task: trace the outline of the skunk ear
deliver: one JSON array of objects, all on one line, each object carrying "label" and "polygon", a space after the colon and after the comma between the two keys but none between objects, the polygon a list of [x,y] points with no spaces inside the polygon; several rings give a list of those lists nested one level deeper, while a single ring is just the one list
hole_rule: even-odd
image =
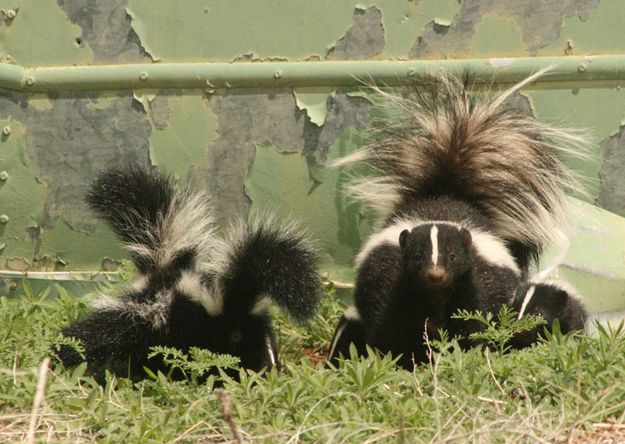
[{"label": "skunk ear", "polygon": [[406,229],[402,231],[399,236],[399,243],[400,249],[404,250],[410,231]]},{"label": "skunk ear", "polygon": [[461,228],[460,232],[462,239],[463,245],[467,248],[471,246],[472,242],[472,236],[469,230],[465,229],[466,228]]}]

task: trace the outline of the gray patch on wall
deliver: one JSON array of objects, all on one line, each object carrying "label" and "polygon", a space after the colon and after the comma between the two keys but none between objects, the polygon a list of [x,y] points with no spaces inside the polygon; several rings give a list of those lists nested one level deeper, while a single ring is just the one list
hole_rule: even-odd
[{"label": "gray patch on wall", "polygon": [[336,45],[329,50],[327,58],[330,60],[345,60],[366,59],[371,58],[382,53],[385,45],[385,33],[382,21],[382,14],[380,10],[374,6],[364,9],[356,8],[354,12],[353,24],[343,37],[337,41]]},{"label": "gray patch on wall", "polygon": [[476,31],[476,27],[485,15],[494,15],[514,18],[520,27],[522,34],[522,38],[530,55],[535,55],[538,49],[548,45],[559,37],[563,18],[577,15],[584,21],[595,7],[599,6],[599,0],[544,0],[531,2],[515,0],[465,0],[449,28],[446,32],[440,32],[433,21],[427,25],[423,34],[414,45],[409,54],[410,58],[441,57],[462,57],[472,51],[469,46]]},{"label": "gray patch on wall", "polygon": [[344,128],[349,127],[360,129],[366,128],[370,120],[372,104],[365,98],[354,96],[349,96],[343,91],[338,91],[335,95],[328,98],[326,105],[328,112],[324,125],[320,127],[312,123],[307,118],[304,130],[304,154],[313,159],[316,164],[325,164],[328,154],[329,149]]},{"label": "gray patch on wall", "polygon": [[600,206],[617,214],[625,216],[625,125],[620,127],[618,133],[606,138],[600,142],[603,156],[603,164],[600,173],[601,178],[599,195],[597,201]]},{"label": "gray patch on wall", "polygon": [[216,213],[223,222],[234,216],[245,215],[249,211],[250,203],[244,192],[244,183],[252,164],[256,145],[272,144],[279,152],[301,152],[303,148],[303,129],[306,116],[304,111],[297,110],[292,90],[259,91],[253,90],[243,92],[229,91],[209,96],[209,104],[218,121],[218,138],[209,148],[205,164],[196,168],[192,174],[194,182],[206,181],[209,189],[215,198]]},{"label": "gray patch on wall", "polygon": [[95,61],[110,62],[152,62],[151,58],[144,50],[138,37],[130,25],[131,20],[126,11],[128,0],[58,0],[58,4],[62,8],[73,23],[81,27],[83,34],[79,37],[81,46],[88,43],[93,52]]},{"label": "gray patch on wall", "polygon": [[149,165],[149,139],[151,127],[141,106],[134,101],[131,93],[126,93],[113,100],[104,110],[87,107],[94,99],[88,95],[49,95],[53,106],[50,111],[36,112],[29,108],[21,118],[25,125],[26,146],[25,151],[26,159],[36,177],[47,186],[48,194],[44,210],[44,226],[49,229],[62,214],[73,228],[93,233],[96,223],[92,214],[86,210],[83,200],[87,188],[97,172],[104,169],[112,164],[130,162],[142,165]]}]

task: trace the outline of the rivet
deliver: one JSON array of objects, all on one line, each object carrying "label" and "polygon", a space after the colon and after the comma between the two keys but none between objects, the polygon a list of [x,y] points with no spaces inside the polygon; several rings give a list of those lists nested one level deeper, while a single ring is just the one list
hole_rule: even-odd
[{"label": "rivet", "polygon": [[281,70],[277,69],[279,70],[275,70],[274,74],[274,78],[276,79],[280,79],[282,77],[282,73]]},{"label": "rivet", "polygon": [[579,65],[577,69],[579,73],[580,72],[581,74],[581,72],[585,72],[586,71],[586,67],[583,63],[582,65]]},{"label": "rivet", "polygon": [[6,12],[6,16],[9,20],[13,20],[16,16],[17,14],[15,10],[13,9],[8,9]]},{"label": "rivet", "polygon": [[147,72],[141,72],[139,78],[140,80],[145,81],[147,80],[149,76]]},{"label": "rivet", "polygon": [[18,287],[18,283],[14,281],[12,281],[9,285],[9,290],[12,291],[16,290]]},{"label": "rivet", "polygon": [[7,224],[9,222],[9,218],[6,214],[2,214],[1,216],[0,214],[0,224]]},{"label": "rivet", "polygon": [[31,76],[27,78],[25,82],[27,86],[32,86],[34,85],[36,80],[35,79],[35,78]]},{"label": "rivet", "polygon": [[4,181],[8,180],[9,176],[8,172],[4,170],[0,172],[0,181]]},{"label": "rivet", "polygon": [[417,73],[415,68],[414,67],[409,69],[407,74],[409,75],[407,76],[415,76],[416,74]]},{"label": "rivet", "polygon": [[3,126],[2,133],[3,135],[8,136],[11,134],[11,128],[9,126],[5,126],[4,128]]}]

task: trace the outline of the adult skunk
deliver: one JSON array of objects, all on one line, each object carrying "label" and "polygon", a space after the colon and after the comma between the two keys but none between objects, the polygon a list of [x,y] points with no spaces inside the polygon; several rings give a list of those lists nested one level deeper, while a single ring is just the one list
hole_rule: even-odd
[{"label": "adult skunk", "polygon": [[[315,310],[320,292],[320,282],[315,266],[316,254],[310,242],[294,224],[281,224],[271,219],[232,226],[225,236],[218,236],[208,200],[203,194],[177,187],[171,177],[136,167],[123,167],[108,170],[99,175],[90,188],[87,197],[88,205],[106,221],[126,246],[140,276],[117,296],[105,295],[96,300],[93,312],[63,330],[63,335],[81,340],[89,368],[96,372],[107,369],[119,374],[140,377],[144,366],[157,370],[165,368],[159,359],[147,359],[151,346],[170,346],[186,352],[192,346],[239,357],[241,367],[256,370],[279,365],[276,343],[269,312],[269,298],[297,320],[308,318]],[[58,355],[66,366],[78,364],[83,359],[73,348],[63,345]]]},{"label": "adult skunk", "polygon": [[[580,191],[576,181],[557,157],[560,150],[573,155],[585,141],[575,134],[553,128],[504,106],[511,95],[544,73],[540,71],[493,98],[473,91],[470,84],[452,76],[438,75],[418,83],[410,94],[402,96],[377,91],[384,102],[382,111],[387,116],[374,123],[373,140],[368,146],[338,161],[335,166],[366,162],[381,176],[357,181],[348,188],[353,196],[367,202],[381,214],[381,228],[369,238],[356,259],[357,277],[354,297],[364,341],[384,352],[403,353],[401,365],[408,368],[425,359],[424,334],[433,335],[440,327],[460,336],[470,333],[477,326],[450,319],[450,315],[459,308],[490,311],[513,301],[518,285],[526,278],[530,262],[537,258],[543,248],[557,238],[558,228],[564,225],[566,212],[565,191]],[[346,355],[345,342],[335,335],[332,361],[340,354]]]}]

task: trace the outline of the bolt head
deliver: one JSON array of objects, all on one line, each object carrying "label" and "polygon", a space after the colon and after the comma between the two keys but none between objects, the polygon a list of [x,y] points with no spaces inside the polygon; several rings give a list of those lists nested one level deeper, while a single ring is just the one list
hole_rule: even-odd
[{"label": "bolt head", "polygon": [[9,221],[9,217],[5,214],[2,214],[1,216],[0,214],[0,224],[6,225]]},{"label": "bolt head", "polygon": [[139,80],[145,81],[147,80],[149,76],[147,72],[142,72],[139,77],[141,79]]},{"label": "bolt head", "polygon": [[33,86],[35,83],[35,78],[31,76],[32,77],[28,77],[25,82],[27,86]]},{"label": "bolt head", "polygon": [[3,126],[2,133],[3,135],[7,136],[11,134],[11,128],[9,126],[5,126],[4,128]]},{"label": "bolt head", "polygon": [[0,174],[0,181],[4,181],[8,180],[9,175],[7,171],[1,171]]},{"label": "bolt head", "polygon": [[586,66],[584,65],[579,65],[577,69],[579,73],[580,72],[581,74],[581,72],[585,72],[586,70]]},{"label": "bolt head", "polygon": [[276,70],[274,73],[274,78],[276,79],[280,79],[282,76],[282,72],[280,70]]},{"label": "bolt head", "polygon": [[16,17],[17,13],[14,9],[8,9],[6,12],[6,16],[9,20],[13,20]]}]

